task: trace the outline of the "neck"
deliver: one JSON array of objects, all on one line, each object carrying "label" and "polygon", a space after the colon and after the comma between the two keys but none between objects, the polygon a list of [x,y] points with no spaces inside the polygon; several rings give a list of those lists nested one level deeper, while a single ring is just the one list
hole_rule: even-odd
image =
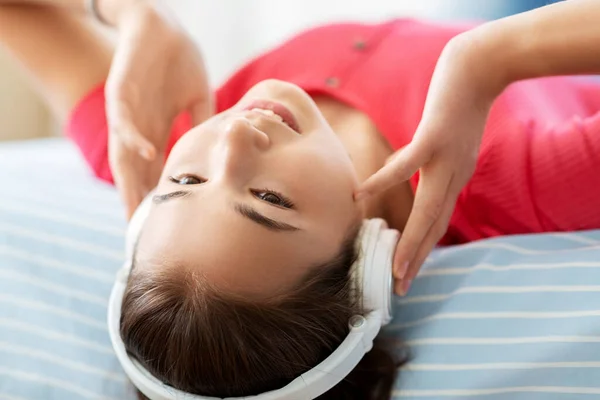
[{"label": "neck", "polygon": [[[393,149],[380,133],[375,125],[367,115],[362,112],[332,98],[324,96],[315,96],[314,100],[322,113],[347,150],[351,157],[360,182],[365,180],[385,165],[386,161],[393,153]],[[364,209],[365,217],[369,218],[382,217],[394,228],[403,230],[412,206],[413,193],[409,185],[405,183],[397,186],[379,195],[373,196],[365,200]]]}]

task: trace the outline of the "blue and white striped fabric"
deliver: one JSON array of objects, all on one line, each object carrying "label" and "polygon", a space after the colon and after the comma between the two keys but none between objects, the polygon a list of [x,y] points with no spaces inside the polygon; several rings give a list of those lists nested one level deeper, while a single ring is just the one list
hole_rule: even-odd
[{"label": "blue and white striped fabric", "polygon": [[412,354],[412,361],[400,374],[395,394],[402,399],[463,399],[467,398],[503,400],[536,399],[552,400],[600,398],[600,231],[573,234],[534,235],[488,240],[438,251],[416,280],[409,297],[397,300],[396,318],[385,334],[405,340]]},{"label": "blue and white striped fabric", "polygon": [[125,220],[114,189],[93,179],[73,146],[62,140],[45,140],[0,145],[0,399],[65,399],[133,399],[131,390],[112,351],[106,325],[106,305],[116,270],[122,264]]},{"label": "blue and white striped fabric", "polygon": [[[409,297],[397,300],[396,318],[383,334],[408,344],[413,360],[401,371],[394,397],[405,400],[436,399],[551,400],[600,398],[600,231],[573,234],[535,235],[488,240],[436,251],[414,284]],[[105,324],[106,303],[114,274],[121,264],[125,221],[114,189],[93,179],[72,145],[62,139],[0,145],[0,400],[47,399],[135,399],[134,393],[112,353]]]}]

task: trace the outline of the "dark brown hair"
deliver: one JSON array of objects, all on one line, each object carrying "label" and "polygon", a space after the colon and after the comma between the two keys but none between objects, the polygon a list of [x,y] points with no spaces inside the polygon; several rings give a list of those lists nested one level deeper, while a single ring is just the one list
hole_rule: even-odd
[{"label": "dark brown hair", "polygon": [[[297,287],[279,298],[256,302],[221,293],[188,268],[133,268],[123,300],[121,319],[121,335],[127,351],[157,378],[166,384],[183,391],[196,394],[219,397],[249,396],[281,388],[328,357],[344,340],[349,330],[348,322],[353,315],[365,313],[353,295],[349,271],[356,258],[354,247],[355,234],[344,242],[338,255],[324,265],[314,267]],[[338,385],[318,399],[389,399],[396,372],[397,365],[389,354],[377,345],[365,355],[355,370]]]}]

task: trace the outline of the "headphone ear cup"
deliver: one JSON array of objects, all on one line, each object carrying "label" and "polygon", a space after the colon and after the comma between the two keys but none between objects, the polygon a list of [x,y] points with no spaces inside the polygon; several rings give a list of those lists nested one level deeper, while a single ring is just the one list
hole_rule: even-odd
[{"label": "headphone ear cup", "polygon": [[367,231],[369,227],[369,220],[363,220],[361,227],[355,241],[355,249],[357,257],[350,271],[354,292],[355,290],[354,297],[361,301],[361,307],[364,307],[363,280],[365,265],[365,259],[366,251],[364,238],[367,236]]},{"label": "headphone ear cup", "polygon": [[387,223],[382,219],[364,220],[358,239],[359,247],[359,258],[354,272],[356,279],[355,283],[362,293],[363,307],[369,311],[379,311],[382,319],[382,325],[388,324],[392,317],[393,278],[392,271],[393,256],[400,235],[397,230],[389,229]]}]

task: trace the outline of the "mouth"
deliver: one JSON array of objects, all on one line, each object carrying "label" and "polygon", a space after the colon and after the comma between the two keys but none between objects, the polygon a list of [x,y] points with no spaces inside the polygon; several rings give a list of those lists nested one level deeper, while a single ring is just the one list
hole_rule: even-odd
[{"label": "mouth", "polygon": [[301,134],[298,122],[292,112],[282,104],[266,100],[255,100],[243,109],[245,111],[252,111],[261,113],[269,117],[278,119],[281,122],[286,125],[297,133]]}]

